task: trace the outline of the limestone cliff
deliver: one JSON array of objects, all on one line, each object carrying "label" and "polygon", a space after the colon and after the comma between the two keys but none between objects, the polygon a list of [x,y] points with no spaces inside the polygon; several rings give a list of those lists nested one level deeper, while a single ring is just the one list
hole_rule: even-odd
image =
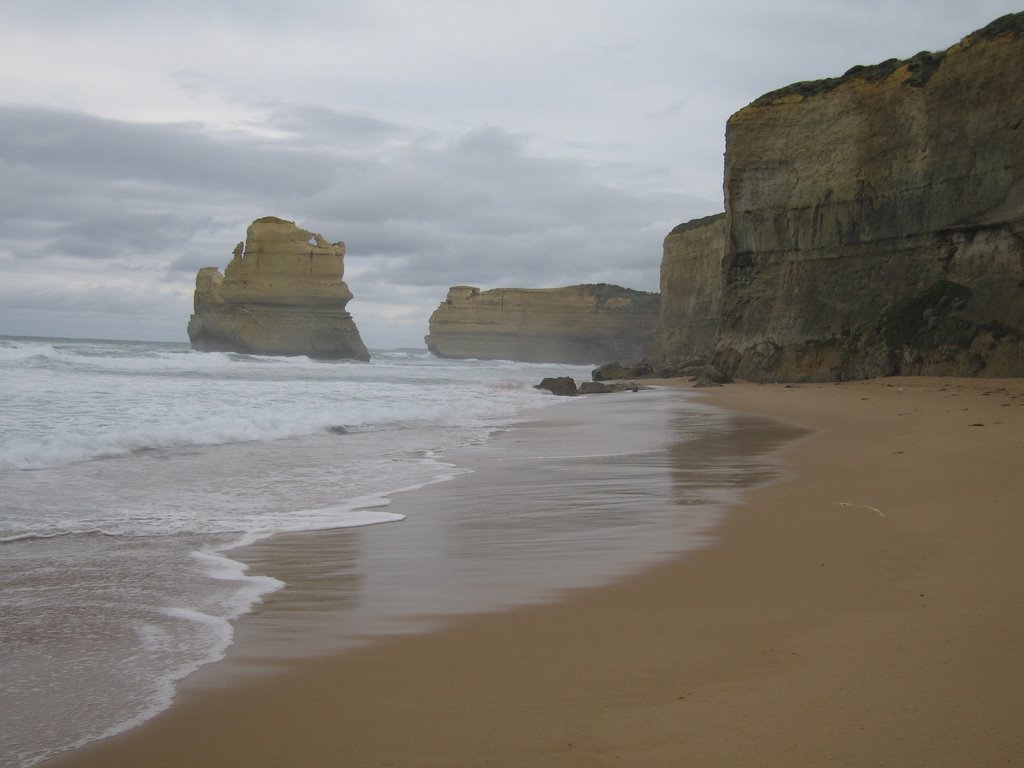
[{"label": "limestone cliff", "polygon": [[429,318],[429,334],[425,339],[429,350],[439,357],[518,360],[528,362],[553,362],[587,364],[617,359],[637,359],[648,355],[658,309],[658,295],[603,284],[544,289],[507,288],[482,291],[476,287],[460,286],[451,288],[446,299]]},{"label": "limestone cliff", "polygon": [[662,304],[652,360],[654,370],[670,370],[681,361],[705,356],[711,348],[717,366],[753,380],[826,380],[896,374],[1024,376],[1024,63],[1024,13],[1000,18],[944,53],[921,53],[907,61],[890,60],[874,67],[855,67],[842,77],[797,84],[765,95],[732,117],[727,126],[725,219],[702,219],[676,228],[666,239],[662,267]]},{"label": "limestone cliff", "polygon": [[719,214],[678,225],[664,239],[660,284],[661,303],[651,356],[661,370],[672,370],[694,358],[710,358],[714,352],[716,336],[720,320],[722,292],[722,263],[725,247],[725,214]]},{"label": "limestone cliff", "polygon": [[345,308],[352,295],[343,279],[344,243],[328,243],[322,236],[299,228],[292,222],[273,217],[256,219],[248,228],[245,242],[238,244],[223,276],[217,268],[205,267],[197,274],[193,314],[187,327],[193,349],[205,351],[231,351],[269,355],[306,355],[319,358],[342,358],[368,360],[369,356],[352,318]]},{"label": "limestone cliff", "polygon": [[1024,376],[1024,15],[1014,13],[971,35],[947,51],[851,70],[841,78],[801,84],[770,93],[733,115],[728,122],[725,174],[726,240],[716,363],[734,375],[754,380],[826,380],[896,374]]}]

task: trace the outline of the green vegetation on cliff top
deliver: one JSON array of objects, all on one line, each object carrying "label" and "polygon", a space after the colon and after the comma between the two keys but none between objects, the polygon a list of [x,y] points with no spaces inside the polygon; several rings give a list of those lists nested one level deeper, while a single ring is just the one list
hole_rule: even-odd
[{"label": "green vegetation on cliff top", "polygon": [[[798,82],[765,94],[753,101],[751,106],[769,106],[786,97],[794,95],[807,98],[829,92],[854,79],[876,82],[885,79],[905,66],[910,74],[903,84],[915,87],[924,87],[941,65],[947,52],[935,52],[923,51],[910,58],[903,60],[892,58],[878,64],[854,66],[840,77]],[[1004,36],[1019,36],[1024,34],[1024,12],[1004,15],[963,39],[962,44],[969,45],[981,41],[991,40]]]}]

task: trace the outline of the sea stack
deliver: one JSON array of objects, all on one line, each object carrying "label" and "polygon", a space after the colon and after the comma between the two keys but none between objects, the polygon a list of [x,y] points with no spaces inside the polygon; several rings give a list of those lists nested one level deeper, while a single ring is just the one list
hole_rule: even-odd
[{"label": "sea stack", "polygon": [[293,222],[270,216],[256,219],[248,228],[244,243],[239,243],[223,275],[214,267],[204,267],[197,273],[193,312],[187,329],[194,350],[223,351],[267,355],[304,355],[315,358],[369,360],[369,355],[351,315],[344,309],[353,295],[343,280],[345,246],[343,242],[329,243],[321,235],[301,229]]}]

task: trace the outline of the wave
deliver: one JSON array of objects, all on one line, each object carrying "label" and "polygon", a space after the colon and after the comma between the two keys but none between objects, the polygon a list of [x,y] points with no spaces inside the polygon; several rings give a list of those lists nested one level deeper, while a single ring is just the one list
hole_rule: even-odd
[{"label": "wave", "polygon": [[12,436],[0,449],[0,469],[17,470],[39,470],[92,460],[117,458],[140,454],[252,442],[285,440],[321,434],[343,435],[376,431],[394,431],[434,425],[446,425],[450,428],[482,426],[484,421],[508,415],[507,409],[455,402],[392,402],[366,405],[354,412],[328,410],[322,413],[310,412],[311,406],[285,410],[267,409],[255,414],[242,409],[204,417],[194,416],[186,420],[174,420],[173,414],[146,426],[106,425],[95,427],[93,433],[57,429],[43,435]]},{"label": "wave", "polygon": [[212,446],[251,441],[284,439],[308,435],[320,430],[320,425],[277,423],[272,419],[263,421],[237,421],[233,423],[167,425],[150,429],[115,430],[99,434],[66,434],[44,438],[38,441],[15,438],[0,448],[0,469],[27,470],[46,469],[89,460],[115,458],[157,451]]},{"label": "wave", "polygon": [[171,402],[170,395],[163,404],[145,400],[118,403],[116,397],[93,398],[92,411],[69,418],[52,417],[41,412],[44,406],[39,404],[35,423],[27,426],[20,415],[4,428],[9,437],[0,448],[0,470],[38,470],[91,460],[117,458],[138,454],[252,442],[285,440],[323,434],[339,435],[432,427],[491,431],[531,402],[542,405],[542,395],[523,392],[521,398],[511,397],[515,386],[490,395],[485,391],[473,393],[422,392],[413,387],[392,387],[390,391],[357,396],[289,397],[289,391],[254,393],[254,398],[262,394],[263,402]]},{"label": "wave", "polygon": [[27,532],[14,535],[0,537],[0,545],[18,543],[37,541],[41,541],[70,536],[103,534],[102,532],[96,529],[86,531],[66,530],[59,530],[47,532]]},{"label": "wave", "polygon": [[0,363],[32,365],[37,368],[51,367],[59,370],[106,371],[115,373],[140,374],[178,373],[183,374],[244,373],[246,367],[254,366],[295,368],[310,367],[316,362],[304,357],[278,357],[216,352],[204,353],[194,351],[183,345],[161,344],[121,344],[97,342],[92,344],[31,341],[0,340]]},{"label": "wave", "polygon": [[[213,522],[203,531],[195,530],[196,526],[176,525],[171,521],[154,520],[146,522],[135,520],[111,521],[107,528],[81,527],[66,524],[49,530],[30,530],[0,537],[0,546],[39,543],[65,538],[157,539],[194,534],[229,536],[231,541],[217,549],[211,557],[222,557],[217,553],[249,545],[263,538],[280,533],[290,533],[369,526],[403,521],[404,515],[376,510],[389,504],[391,495],[451,479],[452,475],[440,475],[434,480],[409,488],[404,488],[354,499],[348,502],[323,508],[291,511],[277,515],[264,515],[259,520],[247,519],[225,526]],[[222,568],[213,568],[208,575],[218,578],[233,578]]]},{"label": "wave", "polygon": [[322,432],[345,433],[426,427],[489,431],[528,408],[551,404],[547,396],[532,387],[552,367],[497,361],[448,361],[417,351],[380,352],[372,363],[197,352],[182,344],[167,344],[8,339],[0,339],[0,386],[8,397],[0,412],[0,430],[6,437],[0,448],[0,470],[37,470],[94,460],[124,457],[139,453],[308,437]]}]

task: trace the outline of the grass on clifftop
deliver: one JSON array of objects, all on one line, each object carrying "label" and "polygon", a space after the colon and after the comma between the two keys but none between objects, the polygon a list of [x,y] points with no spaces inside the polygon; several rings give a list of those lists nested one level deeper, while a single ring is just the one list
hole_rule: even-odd
[{"label": "grass on clifftop", "polygon": [[[910,74],[903,84],[915,87],[924,87],[941,65],[946,55],[946,51],[940,52],[921,51],[913,57],[904,60],[893,58],[874,65],[858,65],[851,68],[840,77],[798,82],[767,93],[752,102],[752,106],[768,106],[788,96],[794,95],[807,98],[826,93],[853,79],[861,79],[871,83],[883,80],[905,66]],[[1024,34],[1024,11],[1003,16],[964,38],[963,45],[969,45],[981,41],[988,41],[1004,36],[1019,36]]]}]

